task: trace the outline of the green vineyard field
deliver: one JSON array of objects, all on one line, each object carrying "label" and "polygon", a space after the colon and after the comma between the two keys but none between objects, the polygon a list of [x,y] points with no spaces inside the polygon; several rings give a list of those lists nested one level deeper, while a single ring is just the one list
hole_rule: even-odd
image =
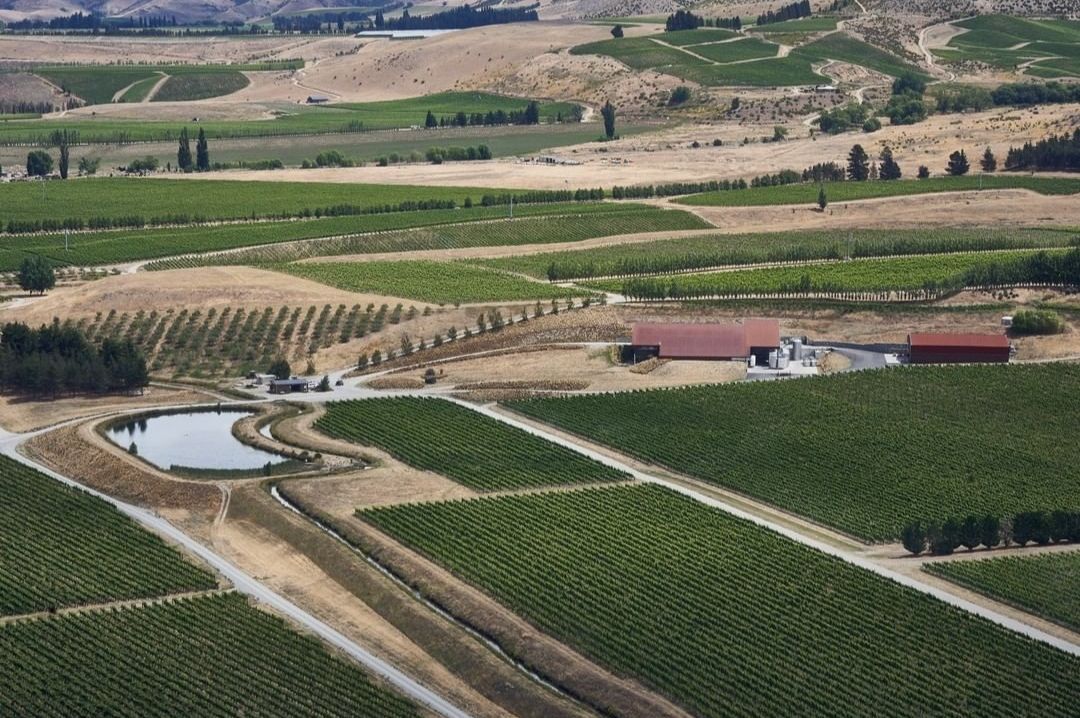
[{"label": "green vineyard field", "polygon": [[[1008,176],[963,176],[959,177],[935,177],[931,179],[866,182],[837,182],[824,184],[830,203],[889,197],[945,192],[1004,189],[1026,189],[1046,195],[1080,194],[1080,179],[1052,177]],[[709,206],[756,206],[801,204],[816,206],[819,190],[818,184],[793,184],[703,193],[676,200],[683,204]]]},{"label": "green vineyard field", "polygon": [[560,280],[682,271],[731,265],[900,255],[1029,248],[1061,247],[1080,242],[1080,232],[1044,230],[942,228],[931,230],[854,230],[846,232],[801,232],[737,235],[719,234],[526,255],[473,262],[492,268],[526,274],[538,278]]},{"label": "green vineyard field", "polygon": [[1080,435],[1080,365],[1054,365],[904,368],[788,381],[508,402],[512,409],[635,456],[767,502],[869,541],[893,541],[908,522],[974,514],[1010,515],[1023,511],[1073,510],[1080,506],[1080,443],[1065,438]]},{"label": "green vineyard field", "polygon": [[939,715],[1005,718],[1016,715],[1017,706],[1037,705],[1040,717],[1074,716],[1080,681],[1080,660],[950,607],[943,603],[656,485],[638,485],[369,509],[358,516],[434,560],[589,657],[664,694],[697,716],[908,717]]},{"label": "green vineyard field", "polygon": [[[153,597],[179,592],[215,588],[217,582],[209,573],[192,565],[153,534],[144,531],[105,502],[60,483],[6,457],[0,456],[0,566],[0,615],[23,614],[70,606],[119,600]],[[1,706],[5,690],[0,690]],[[0,708],[0,715],[11,715]],[[0,676],[11,675],[1,669]]]},{"label": "green vineyard field", "polygon": [[329,653],[317,640],[291,631],[282,619],[252,608],[242,596],[230,594],[173,601],[136,608],[94,612],[0,626],[0,715],[69,718],[76,716],[112,716],[116,718],[172,718],[176,716],[258,716],[262,718],[293,718],[297,716],[396,718],[414,718],[420,713],[404,700],[373,683],[356,665]]},{"label": "green vineyard field", "polygon": [[[207,83],[201,78],[211,78],[216,75],[232,78],[226,81],[236,83],[237,76],[243,83],[240,87],[246,86],[247,80],[240,72],[245,71],[281,71],[304,66],[302,61],[273,61],[262,63],[223,65],[206,64],[176,65],[76,65],[37,66],[33,68],[33,72],[91,104],[105,104],[111,102],[114,95],[129,85],[151,78],[160,78],[162,73],[178,78],[189,76],[200,78],[200,82]],[[198,96],[177,95],[171,99],[196,99],[224,94],[223,91]],[[130,101],[137,100],[125,94],[123,100]]]},{"label": "green vineyard field", "polygon": [[4,209],[3,219],[18,221],[107,218],[141,216],[149,220],[154,217],[179,215],[210,220],[273,217],[340,205],[371,207],[426,200],[455,200],[459,205],[468,197],[477,203],[484,194],[501,194],[508,190],[472,188],[326,183],[122,178],[97,178],[77,181],[40,183],[20,182],[0,184],[0,204]]},{"label": "green vineyard field", "polygon": [[[210,139],[273,137],[325,134],[351,134],[381,129],[403,129],[424,125],[429,108],[438,118],[454,115],[458,112],[519,111],[527,107],[527,99],[472,92],[447,92],[420,97],[380,102],[312,106],[300,105],[277,109],[272,119],[238,120],[202,119],[197,122],[135,119],[104,116],[71,115],[46,122],[30,120],[0,122],[0,145],[42,143],[53,129],[76,130],[82,143],[113,143],[137,141],[175,141],[184,127],[193,135],[203,128]],[[163,72],[178,81],[183,91],[175,94],[178,99],[194,99],[196,93],[219,92],[230,89],[212,78],[212,73],[229,73],[247,68],[272,69],[274,64],[248,66],[155,66],[59,67],[38,73],[69,87],[93,104],[110,102],[114,94],[134,82],[140,83]],[[574,123],[575,104],[540,102],[540,119],[547,124],[561,116],[569,124]],[[143,99],[133,88],[123,95],[123,102]],[[184,73],[197,75],[197,81],[183,79]]]},{"label": "green vineyard field", "polygon": [[[747,294],[914,291],[965,286],[967,273],[993,265],[1002,266],[1034,255],[1037,250],[1009,250],[997,252],[941,254],[888,258],[876,258],[815,264],[667,276],[663,275],[641,279],[612,279],[589,282],[584,285],[592,288],[624,293],[627,297],[644,299],[671,298],[692,298]],[[1052,256],[1064,255],[1069,249],[1046,250]]]},{"label": "green vineyard field", "polygon": [[316,428],[333,437],[384,449],[406,463],[421,469],[436,472],[477,491],[489,491],[554,485],[612,481],[627,477],[590,459],[453,403],[438,399],[388,398],[331,403],[326,414],[316,422]]},{"label": "green vineyard field", "polygon": [[437,304],[453,304],[573,298],[589,294],[588,290],[565,288],[533,281],[493,270],[457,263],[423,260],[405,261],[381,261],[298,263],[273,266],[278,270],[348,291],[373,293],[386,296],[399,297]]},{"label": "green vineyard field", "polygon": [[155,102],[178,101],[191,101],[227,95],[238,91],[247,87],[250,81],[245,75],[239,72],[209,72],[207,73],[185,73],[170,76],[151,99]]},{"label": "green vineyard field", "polygon": [[959,561],[937,562],[924,564],[924,570],[1064,625],[1074,631],[1080,631],[1080,550],[1061,553]]},{"label": "green vineyard field", "polygon": [[[292,221],[274,221],[186,227],[169,227],[72,233],[66,238],[61,234],[8,237],[0,236],[0,271],[16,271],[25,255],[40,254],[56,265],[93,266],[296,241],[335,237],[332,241],[307,243],[286,248],[266,248],[205,258],[193,257],[155,263],[152,269],[170,269],[197,266],[277,263],[316,256],[479,246],[570,241],[622,233],[707,228],[705,222],[684,211],[666,211],[644,205],[617,203],[555,203],[515,206],[513,220],[509,220],[507,206],[459,208],[330,217]],[[391,232],[395,230],[455,224],[463,225],[424,232]],[[507,219],[504,223],[468,225],[472,221]]]}]

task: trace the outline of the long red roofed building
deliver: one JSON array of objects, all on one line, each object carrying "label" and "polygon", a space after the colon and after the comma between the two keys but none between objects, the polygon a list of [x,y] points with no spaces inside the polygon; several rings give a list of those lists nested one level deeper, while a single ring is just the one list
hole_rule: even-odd
[{"label": "long red roofed building", "polygon": [[780,346],[779,321],[768,319],[754,319],[737,324],[673,323],[644,323],[633,325],[631,347],[635,355],[650,354],[661,358],[691,360],[728,360],[747,359],[752,355],[759,355],[759,360],[767,360],[768,353]]},{"label": "long red roofed building", "polygon": [[983,334],[915,333],[908,336],[910,363],[916,364],[939,363],[1008,363],[1011,353],[1011,347],[1008,337],[1003,334]]}]

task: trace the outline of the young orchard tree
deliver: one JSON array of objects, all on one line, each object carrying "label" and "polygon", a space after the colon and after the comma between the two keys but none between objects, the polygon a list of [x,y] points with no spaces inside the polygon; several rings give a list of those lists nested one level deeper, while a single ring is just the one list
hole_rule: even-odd
[{"label": "young orchard tree", "polygon": [[883,148],[880,157],[879,174],[880,180],[897,180],[901,178],[902,174],[901,168],[895,160],[892,151],[890,147],[887,146]]},{"label": "young orchard tree", "polygon": [[997,162],[996,158],[989,147],[987,147],[980,162],[981,169],[985,172],[990,173],[995,172],[997,168]]},{"label": "young orchard tree", "polygon": [[961,176],[968,173],[970,166],[964,150],[959,150],[950,154],[946,170],[949,175],[954,176]]},{"label": "young orchard tree", "polygon": [[39,255],[33,255],[23,259],[20,268],[18,278],[20,288],[32,294],[36,292],[42,294],[55,287],[55,272],[47,260]]},{"label": "young orchard tree", "polygon": [[79,174],[83,176],[91,176],[96,174],[100,165],[101,158],[85,156],[79,159],[78,168]]},{"label": "young orchard tree", "polygon": [[193,171],[194,167],[194,162],[191,150],[189,134],[187,128],[185,127],[181,129],[178,143],[177,158],[177,166],[179,170],[185,173],[189,173]]},{"label": "young orchard tree", "polygon": [[616,112],[615,108],[610,101],[607,101],[601,110],[606,138],[610,140],[615,138],[615,126]]},{"label": "young orchard tree", "polygon": [[869,178],[870,170],[870,163],[868,154],[860,144],[856,144],[851,149],[848,156],[847,171],[848,179],[854,181],[865,181]]}]

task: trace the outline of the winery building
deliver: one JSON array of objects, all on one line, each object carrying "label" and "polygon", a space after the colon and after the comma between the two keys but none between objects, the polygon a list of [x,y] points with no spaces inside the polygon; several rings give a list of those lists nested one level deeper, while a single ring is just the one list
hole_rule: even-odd
[{"label": "winery building", "polygon": [[945,363],[1008,363],[1011,353],[1011,347],[1008,337],[1002,334],[977,334],[920,333],[908,335],[909,363],[916,364]]},{"label": "winery building", "polygon": [[780,330],[778,321],[769,319],[753,319],[740,324],[694,323],[641,323],[634,325],[629,349],[635,361],[655,357],[677,360],[745,360],[754,355],[761,364],[767,362],[769,352],[780,347]]}]

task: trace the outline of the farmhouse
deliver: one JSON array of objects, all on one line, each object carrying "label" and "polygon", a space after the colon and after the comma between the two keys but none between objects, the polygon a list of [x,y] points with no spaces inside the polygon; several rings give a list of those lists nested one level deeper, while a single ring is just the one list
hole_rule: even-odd
[{"label": "farmhouse", "polygon": [[939,363],[1006,363],[1010,360],[1011,346],[1007,336],[995,334],[972,334],[921,333],[908,335],[909,361],[914,364]]},{"label": "farmhouse", "polygon": [[779,322],[775,320],[755,320],[734,324],[645,323],[633,326],[630,348],[635,360],[656,356],[661,358],[693,360],[745,360],[752,356],[762,363],[767,362],[769,353],[780,346]]},{"label": "farmhouse", "polygon": [[275,394],[283,394],[301,392],[307,392],[309,389],[309,383],[306,379],[293,378],[291,379],[274,379],[269,384],[269,392]]}]

